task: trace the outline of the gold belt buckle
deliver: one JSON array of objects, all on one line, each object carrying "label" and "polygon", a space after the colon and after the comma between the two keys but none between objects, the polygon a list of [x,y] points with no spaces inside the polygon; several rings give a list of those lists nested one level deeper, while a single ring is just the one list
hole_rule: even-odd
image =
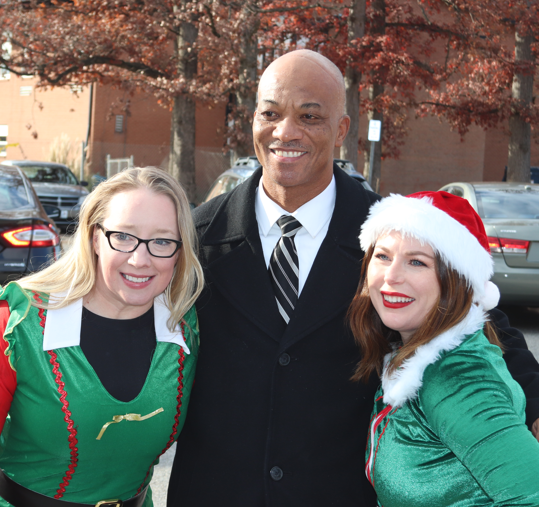
[{"label": "gold belt buckle", "polygon": [[94,505],[96,506],[94,507],[122,507],[123,505],[123,501],[118,499],[112,499],[110,500],[106,500],[100,501]]}]

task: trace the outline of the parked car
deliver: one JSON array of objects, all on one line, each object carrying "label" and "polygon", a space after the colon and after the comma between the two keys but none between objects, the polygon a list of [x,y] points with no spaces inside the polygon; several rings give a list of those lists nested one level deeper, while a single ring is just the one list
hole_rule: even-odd
[{"label": "parked car", "polygon": [[[229,169],[220,175],[211,186],[202,202],[206,202],[216,196],[230,191],[251,176],[261,165],[256,156],[238,158],[233,167]],[[333,161],[342,169],[353,178],[357,179],[367,190],[372,190],[368,182],[360,173],[356,171],[352,163],[346,160],[336,159]]]},{"label": "parked car", "polygon": [[[4,284],[25,274],[39,270],[51,260],[56,260],[60,254],[60,242],[59,231],[40,202],[31,184],[22,171],[16,166],[0,165],[0,284]],[[52,215],[59,215],[60,210],[51,206],[46,210]]]},{"label": "parked car", "polygon": [[492,281],[500,288],[501,303],[531,306],[539,306],[539,185],[533,184],[505,183],[474,183],[454,182],[439,189],[467,199],[482,218],[487,233],[494,264],[494,274]]},{"label": "parked car", "polygon": [[7,160],[2,163],[21,168],[32,183],[41,203],[54,206],[60,208],[60,217],[54,221],[63,231],[77,223],[81,204],[89,193],[85,187],[89,184],[85,181],[79,181],[67,166],[57,163],[26,160]]}]

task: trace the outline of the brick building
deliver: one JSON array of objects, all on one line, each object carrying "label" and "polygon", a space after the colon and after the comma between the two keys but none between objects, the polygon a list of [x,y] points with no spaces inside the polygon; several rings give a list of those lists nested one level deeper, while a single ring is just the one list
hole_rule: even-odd
[{"label": "brick building", "polygon": [[[171,113],[159,105],[153,97],[141,94],[131,96],[107,86],[97,85],[90,87],[66,87],[43,90],[35,87],[37,80],[31,77],[24,78],[4,73],[0,78],[0,159],[22,159],[49,160],[51,147],[59,142],[60,135],[71,144],[71,166],[79,178],[83,149],[85,153],[84,162],[84,176],[87,180],[93,174],[107,175],[107,156],[112,159],[132,158],[135,166],[151,165],[164,168],[168,167]],[[230,157],[223,155],[223,132],[225,125],[225,106],[212,109],[199,105],[196,112],[196,168],[198,193],[203,194],[215,177],[229,166]]]},{"label": "brick building", "polygon": [[[82,147],[86,145],[84,170],[86,179],[93,174],[107,175],[107,155],[112,159],[133,158],[134,165],[167,167],[170,135],[170,112],[159,106],[154,98],[142,94],[131,97],[120,91],[101,85],[83,88],[71,87],[44,90],[35,88],[36,79],[3,74],[0,78],[0,159],[27,159],[48,160],[51,146],[62,135],[71,142],[73,166],[80,166]],[[412,119],[408,123],[409,133],[399,159],[383,161],[381,191],[383,195],[396,192],[405,194],[421,190],[435,190],[447,183],[458,180],[471,181],[501,180],[507,160],[508,140],[501,131],[484,131],[476,127],[472,128],[464,141],[444,123],[434,118]],[[201,197],[215,177],[229,166],[229,157],[222,154],[225,119],[224,106],[211,109],[199,104],[196,115],[196,173],[198,193]],[[532,165],[539,165],[539,150],[535,142],[532,148]],[[363,119],[360,131],[367,132],[367,122]],[[124,109],[129,100],[129,113]]]}]

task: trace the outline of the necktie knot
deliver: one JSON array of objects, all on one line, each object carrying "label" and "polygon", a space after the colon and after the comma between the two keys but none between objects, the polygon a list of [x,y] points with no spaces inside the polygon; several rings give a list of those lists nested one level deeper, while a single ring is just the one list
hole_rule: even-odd
[{"label": "necktie knot", "polygon": [[282,215],[277,221],[278,226],[280,227],[282,236],[290,237],[294,237],[297,233],[302,227],[301,223],[294,217],[290,215]]}]

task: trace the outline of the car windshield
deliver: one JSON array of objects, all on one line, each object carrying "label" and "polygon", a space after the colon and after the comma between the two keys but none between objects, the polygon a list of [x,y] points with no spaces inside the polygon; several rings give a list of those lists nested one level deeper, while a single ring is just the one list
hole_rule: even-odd
[{"label": "car windshield", "polygon": [[481,218],[534,219],[539,218],[539,189],[535,189],[527,190],[523,188],[508,188],[501,190],[480,190],[476,189],[476,194],[478,206],[478,211]]},{"label": "car windshield", "polygon": [[0,173],[0,211],[14,210],[24,208],[31,206],[31,202],[26,188],[22,179],[12,174]]},{"label": "car windshield", "polygon": [[230,191],[236,187],[241,182],[240,178],[233,176],[226,175],[219,178],[213,185],[210,189],[204,201],[205,202],[217,196]]},{"label": "car windshield", "polygon": [[74,175],[67,169],[61,166],[47,165],[25,165],[20,167],[32,182],[39,183],[47,183],[64,184],[77,185],[78,183]]}]

